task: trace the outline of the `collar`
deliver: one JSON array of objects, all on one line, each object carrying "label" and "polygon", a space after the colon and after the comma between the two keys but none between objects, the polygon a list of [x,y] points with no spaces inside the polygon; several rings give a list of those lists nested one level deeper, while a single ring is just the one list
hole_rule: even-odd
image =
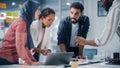
[{"label": "collar", "polygon": [[109,10],[109,11],[113,8],[118,7],[120,4],[120,0],[114,0],[112,5]]}]

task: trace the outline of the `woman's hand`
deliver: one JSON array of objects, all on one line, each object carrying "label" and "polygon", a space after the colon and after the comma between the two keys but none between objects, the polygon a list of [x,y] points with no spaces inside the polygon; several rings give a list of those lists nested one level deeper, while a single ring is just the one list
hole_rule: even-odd
[{"label": "woman's hand", "polygon": [[32,52],[42,53],[43,55],[47,55],[52,52],[51,51],[50,49],[42,49],[42,50],[39,48],[34,48]]},{"label": "woman's hand", "polygon": [[46,50],[41,50],[41,53],[46,56],[47,55],[52,52],[48,49]]},{"label": "woman's hand", "polygon": [[32,66],[37,66],[41,64],[38,62],[34,62],[33,61]]},{"label": "woman's hand", "polygon": [[[34,62],[30,65],[32,66],[37,66],[41,64],[38,62]],[[24,63],[22,64],[20,65],[28,65],[30,64]]]},{"label": "woman's hand", "polygon": [[34,48],[32,52],[35,52],[40,53],[41,51],[41,49],[39,48]]}]

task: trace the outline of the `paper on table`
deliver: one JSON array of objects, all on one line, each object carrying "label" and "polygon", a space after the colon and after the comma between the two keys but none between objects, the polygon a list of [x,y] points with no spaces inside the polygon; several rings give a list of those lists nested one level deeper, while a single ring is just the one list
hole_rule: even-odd
[{"label": "paper on table", "polygon": [[88,60],[84,59],[78,59],[78,63],[79,65],[82,64],[88,64],[89,63]]},{"label": "paper on table", "polygon": [[102,61],[100,60],[91,60],[79,59],[81,60],[77,60],[79,61],[78,64],[79,65],[84,65],[96,63],[100,63]]}]

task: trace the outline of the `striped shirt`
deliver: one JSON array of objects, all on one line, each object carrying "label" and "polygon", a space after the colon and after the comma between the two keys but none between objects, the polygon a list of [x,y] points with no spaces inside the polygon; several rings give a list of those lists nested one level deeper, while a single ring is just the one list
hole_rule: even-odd
[{"label": "striped shirt", "polygon": [[109,10],[108,14],[106,18],[106,19],[105,23],[106,21],[105,27],[101,35],[101,36],[96,38],[95,41],[98,46],[102,46],[106,44],[111,41],[116,31],[117,32],[119,31],[117,30],[119,26],[120,22],[120,0],[114,0],[112,5]]}]

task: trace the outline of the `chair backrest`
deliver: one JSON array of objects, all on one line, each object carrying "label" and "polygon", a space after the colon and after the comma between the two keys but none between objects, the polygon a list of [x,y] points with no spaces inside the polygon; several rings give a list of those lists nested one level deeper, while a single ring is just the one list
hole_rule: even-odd
[{"label": "chair backrest", "polygon": [[92,58],[93,60],[93,56],[96,55],[97,55],[97,49],[89,49],[85,48],[83,51],[83,55],[84,57],[87,56],[87,59],[91,60]]}]

